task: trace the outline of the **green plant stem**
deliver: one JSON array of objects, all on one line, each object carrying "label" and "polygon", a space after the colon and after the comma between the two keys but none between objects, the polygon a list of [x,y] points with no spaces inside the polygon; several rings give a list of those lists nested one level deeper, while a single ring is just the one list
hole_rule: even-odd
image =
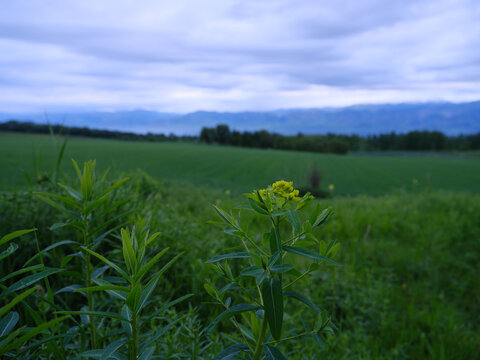
[{"label": "green plant stem", "polygon": [[[86,252],[85,257],[86,287],[92,287],[91,274],[91,270],[90,253]],[[96,329],[95,327],[94,318],[90,316],[90,320],[89,322],[90,326],[90,330],[91,344],[92,349],[97,349],[97,344]],[[88,247],[89,245],[88,223],[87,216],[84,214],[83,218],[84,230],[83,234],[84,238],[84,246]],[[89,311],[94,311],[93,294],[90,290],[87,294],[87,303]]]},{"label": "green plant stem", "polygon": [[138,343],[137,322],[136,313],[132,311],[132,318],[131,322],[132,332],[132,337],[130,353],[130,360],[137,360]]},{"label": "green plant stem", "polygon": [[264,339],[266,334],[267,325],[267,321],[265,315],[264,316],[262,320],[262,324],[261,331],[257,340],[257,341],[254,353],[252,357],[252,360],[259,360],[262,352]]}]

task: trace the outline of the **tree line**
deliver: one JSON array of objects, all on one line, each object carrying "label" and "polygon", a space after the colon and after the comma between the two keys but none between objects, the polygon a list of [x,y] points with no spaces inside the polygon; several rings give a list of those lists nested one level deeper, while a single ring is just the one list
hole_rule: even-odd
[{"label": "tree line", "polygon": [[155,134],[151,133],[143,134],[110,130],[103,130],[93,129],[86,127],[76,127],[59,125],[37,124],[30,122],[22,122],[11,120],[0,124],[0,131],[4,131],[28,133],[48,134],[52,132],[59,134],[74,136],[121,140],[134,141],[149,141],[153,142],[170,141],[193,141],[197,140],[197,136],[178,136],[172,133],[168,135],[162,134]]},{"label": "tree line", "polygon": [[339,135],[335,134],[317,135],[304,135],[300,133],[294,136],[281,135],[263,130],[252,132],[231,131],[228,126],[222,124],[215,127],[204,127],[200,134],[200,141],[209,144],[215,143],[225,145],[260,148],[266,148],[327,153],[345,154],[349,151],[430,151],[459,150],[480,150],[480,134],[449,136],[437,131],[413,131],[403,134],[392,132],[387,134],[371,135],[364,137],[357,135]]},{"label": "tree line", "polygon": [[184,141],[257,148],[291,150],[325,153],[345,154],[350,151],[411,151],[480,150],[480,132],[476,134],[449,136],[437,131],[413,131],[402,134],[392,133],[366,136],[329,134],[323,135],[305,135],[300,133],[292,136],[282,135],[262,130],[252,132],[232,130],[227,125],[221,124],[214,127],[203,127],[199,136],[179,136],[172,133],[168,135],[151,133],[143,134],[138,134],[130,132],[91,129],[87,127],[75,127],[59,125],[36,124],[31,122],[21,122],[12,120],[0,124],[0,131],[47,134],[51,132],[67,135],[120,140],[161,142],[170,141]]}]

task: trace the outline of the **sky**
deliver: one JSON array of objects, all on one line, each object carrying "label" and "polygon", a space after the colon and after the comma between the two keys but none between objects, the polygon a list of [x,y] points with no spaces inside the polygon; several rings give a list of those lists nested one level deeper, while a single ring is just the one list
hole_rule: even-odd
[{"label": "sky", "polygon": [[219,0],[162,1],[158,0],[0,0],[0,112],[109,111],[140,109],[184,113],[200,110],[233,111],[347,106],[358,104],[440,101],[462,102],[480,100],[480,1],[476,0],[382,0],[320,0],[307,1],[297,0],[241,1]]}]

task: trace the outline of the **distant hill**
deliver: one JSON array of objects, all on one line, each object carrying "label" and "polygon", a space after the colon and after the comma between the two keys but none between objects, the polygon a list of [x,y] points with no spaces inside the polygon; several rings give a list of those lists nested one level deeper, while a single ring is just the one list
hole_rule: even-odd
[{"label": "distant hill", "polygon": [[480,101],[467,103],[435,103],[360,105],[342,108],[302,109],[292,109],[262,112],[223,112],[201,111],[185,114],[176,114],[142,110],[110,112],[49,113],[48,117],[44,114],[12,114],[0,113],[0,121],[13,120],[58,123],[70,126],[87,126],[91,128],[127,131],[142,133],[174,133],[178,135],[198,135],[202,127],[207,126],[211,127],[221,123],[229,125],[232,130],[249,131],[264,129],[269,131],[287,135],[300,133],[309,134],[323,134],[328,133],[365,135],[392,132],[402,133],[414,130],[437,130],[449,135],[468,134],[480,132]]}]

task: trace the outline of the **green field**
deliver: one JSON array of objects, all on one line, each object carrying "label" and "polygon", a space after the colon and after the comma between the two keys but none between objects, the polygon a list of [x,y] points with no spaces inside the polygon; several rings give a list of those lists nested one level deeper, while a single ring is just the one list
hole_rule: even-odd
[{"label": "green field", "polygon": [[[153,143],[73,138],[68,141],[63,168],[66,172],[71,173],[70,157],[81,161],[96,158],[100,169],[109,167],[118,172],[135,170],[140,168],[152,176],[162,181],[180,182],[229,189],[237,193],[242,193],[283,178],[293,180],[300,185],[307,185],[309,172],[315,165],[323,174],[322,186],[326,188],[330,184],[335,184],[335,193],[345,195],[365,194],[380,195],[399,189],[414,190],[413,179],[419,180],[417,188],[425,188],[479,192],[480,188],[480,159],[437,155],[423,156],[357,156],[353,155],[343,156],[298,152],[249,149],[180,143]],[[32,171],[34,157],[41,154],[43,168],[52,169],[57,151],[50,136],[8,134],[2,133],[0,137],[0,168],[2,173],[0,181],[0,189],[7,190],[17,188],[25,184],[23,171]]]},{"label": "green field", "polygon": [[[316,236],[326,242],[337,241],[342,244],[334,259],[344,265],[340,268],[322,264],[307,283],[297,282],[295,288],[332,316],[337,328],[334,335],[323,336],[321,347],[312,337],[288,341],[277,346],[289,360],[346,359],[477,359],[480,352],[480,315],[477,308],[480,295],[480,221],[480,159],[448,154],[378,156],[358,155],[339,156],[297,152],[259,150],[177,143],[127,142],[74,138],[69,140],[60,178],[79,189],[69,157],[77,160],[96,159],[99,169],[112,168],[108,182],[127,175],[130,179],[118,188],[110,202],[125,200],[116,208],[106,202],[105,211],[91,217],[92,224],[103,224],[115,214],[132,211],[124,220],[129,227],[139,223],[140,218],[147,218],[152,232],[161,231],[159,243],[154,252],[169,246],[168,257],[184,253],[166,273],[147,310],[153,311],[169,300],[191,293],[193,297],[164,313],[158,322],[144,326],[155,332],[181,315],[183,321],[170,329],[159,341],[155,351],[157,358],[211,360],[224,348],[239,339],[232,324],[225,320],[209,336],[201,332],[221,311],[204,289],[205,282],[222,288],[224,281],[205,261],[215,255],[233,251],[240,246],[238,239],[228,235],[208,221],[219,219],[211,204],[227,209],[248,203],[241,193],[264,187],[278,178],[292,179],[301,184],[306,184],[310,169],[316,164],[324,174],[323,187],[335,184],[334,196],[316,201],[323,207],[331,206],[336,211],[330,222],[318,229]],[[36,237],[28,235],[18,241],[19,249],[15,255],[0,263],[0,273],[7,274],[24,266],[25,260],[36,254],[35,238],[41,250],[67,239],[82,241],[78,231],[71,227],[50,227],[70,220],[69,216],[41,201],[31,191],[48,191],[64,196],[66,192],[48,181],[28,187],[22,171],[33,173],[34,158],[41,154],[43,169],[47,174],[53,169],[56,151],[49,136],[2,134],[0,138],[0,237],[15,230],[37,227]],[[52,248],[43,258],[47,267],[69,270],[48,277],[52,292],[43,289],[33,294],[24,307],[16,305],[23,325],[32,326],[38,320],[32,308],[43,314],[51,314],[53,306],[78,310],[86,301],[77,294],[56,292],[68,284],[82,282],[83,266],[75,244]],[[44,342],[37,355],[46,358],[72,358],[89,346],[88,336],[79,333],[71,338],[75,346],[53,349],[56,338]],[[285,327],[300,332],[315,313],[302,303],[286,301]],[[98,329],[101,348],[122,337],[122,324],[107,319]],[[97,249],[117,264],[123,264],[122,251],[116,230]],[[242,210],[242,222],[260,245],[265,224],[251,213]],[[73,320],[66,320],[56,329],[43,332],[43,340],[56,334],[76,333]],[[120,313],[119,299],[110,302],[105,294],[96,294],[96,301],[105,310]],[[238,274],[246,259],[232,259],[232,272]],[[243,302],[242,296],[232,291],[232,304]],[[309,262],[296,259],[294,264],[303,270]],[[10,299],[0,297],[0,308]],[[65,265],[63,259],[72,254],[71,261]],[[97,261],[92,265],[98,270],[103,264]],[[5,283],[8,287],[20,274]],[[87,325],[79,326],[88,335]],[[310,205],[302,219],[312,210]]]}]

